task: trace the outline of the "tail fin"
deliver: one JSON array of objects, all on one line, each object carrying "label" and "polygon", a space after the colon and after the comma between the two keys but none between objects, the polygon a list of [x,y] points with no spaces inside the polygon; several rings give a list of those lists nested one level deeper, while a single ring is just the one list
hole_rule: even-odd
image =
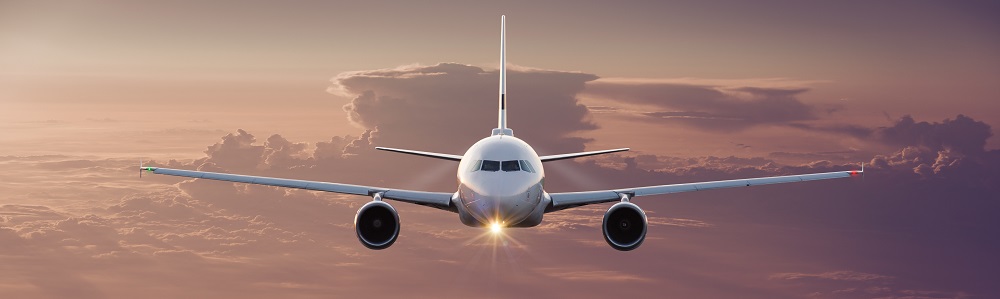
[{"label": "tail fin", "polygon": [[492,131],[492,135],[505,135],[512,136],[512,130],[507,128],[506,117],[506,63],[505,40],[505,16],[501,15],[501,39],[500,62],[500,67],[499,72],[500,76],[499,91],[499,103],[498,124],[497,128]]}]

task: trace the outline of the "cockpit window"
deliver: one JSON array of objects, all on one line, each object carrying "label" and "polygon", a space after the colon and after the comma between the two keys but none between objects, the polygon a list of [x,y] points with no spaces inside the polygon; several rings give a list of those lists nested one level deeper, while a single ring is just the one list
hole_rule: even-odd
[{"label": "cockpit window", "polygon": [[527,161],[523,160],[519,160],[519,162],[521,170],[528,172],[533,173],[535,172],[531,166]]},{"label": "cockpit window", "polygon": [[502,170],[506,172],[523,171],[531,173],[535,172],[531,164],[524,160],[492,161],[494,160],[478,160],[471,165],[469,169],[470,172],[480,171],[487,171],[494,172]]},{"label": "cockpit window", "polygon": [[502,164],[502,170],[506,172],[519,171],[521,170],[518,160],[512,160],[508,161],[503,161]]},{"label": "cockpit window", "polygon": [[484,160],[482,162],[481,170],[494,172],[500,170],[500,162],[498,161]]},{"label": "cockpit window", "polygon": [[472,172],[480,170],[481,166],[482,166],[483,160],[477,160],[476,162],[472,163],[471,167],[469,168],[469,172]]}]

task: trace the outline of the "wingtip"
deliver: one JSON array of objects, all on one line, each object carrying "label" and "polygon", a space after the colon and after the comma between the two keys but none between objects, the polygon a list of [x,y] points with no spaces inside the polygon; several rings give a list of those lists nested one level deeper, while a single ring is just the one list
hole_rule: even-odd
[{"label": "wingtip", "polygon": [[139,173],[139,177],[142,178],[142,174],[144,171],[153,172],[157,170],[158,168],[159,167],[140,166],[138,169]]},{"label": "wingtip", "polygon": [[861,165],[861,169],[859,170],[852,170],[848,172],[850,176],[860,176],[864,177],[864,164],[862,161]]}]

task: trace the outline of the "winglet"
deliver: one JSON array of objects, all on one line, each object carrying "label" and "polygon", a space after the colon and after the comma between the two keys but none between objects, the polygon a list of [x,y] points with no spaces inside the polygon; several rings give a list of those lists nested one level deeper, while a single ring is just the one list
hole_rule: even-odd
[{"label": "winglet", "polygon": [[852,176],[854,176],[861,175],[863,179],[864,175],[864,162],[861,162],[861,170],[853,170],[848,173]]},{"label": "winglet", "polygon": [[143,171],[153,172],[154,171],[158,169],[157,167],[153,167],[143,166],[144,161],[140,158],[139,163],[139,176],[141,179]]}]

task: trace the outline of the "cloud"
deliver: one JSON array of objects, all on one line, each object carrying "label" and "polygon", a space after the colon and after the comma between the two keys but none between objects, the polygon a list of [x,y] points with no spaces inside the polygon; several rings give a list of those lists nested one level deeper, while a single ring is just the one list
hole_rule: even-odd
[{"label": "cloud", "polygon": [[[490,129],[496,127],[498,72],[474,66],[454,63],[443,63],[431,66],[410,65],[397,68],[343,73],[334,78],[330,92],[353,96],[352,102],[344,106],[352,122],[366,129],[378,131],[378,145],[413,148],[460,154],[467,146],[488,135]],[[581,73],[521,68],[508,69],[509,77],[507,96],[508,124],[519,138],[529,141],[538,150],[550,153],[580,151],[588,140],[570,135],[595,129],[596,125],[589,121],[587,108],[578,102],[576,95],[583,90],[586,82],[598,79],[595,75]]]},{"label": "cloud", "polygon": [[761,88],[784,89],[797,89],[832,82],[828,80],[806,80],[787,78],[757,78],[735,79],[693,78],[695,77],[667,78],[637,78],[615,77],[603,77],[598,82],[603,82],[617,84],[648,84],[652,85],[661,84],[689,85],[696,86],[714,86],[737,87],[745,87],[749,86]]},{"label": "cloud", "polygon": [[[208,160],[219,166],[232,171],[240,171],[244,172],[256,169],[259,165],[259,160],[264,151],[264,146],[253,144],[257,141],[254,136],[239,128],[236,134],[231,133],[222,137],[222,141],[211,146],[205,151]],[[253,161],[258,163],[245,163],[249,161]]]},{"label": "cloud", "polygon": [[[169,298],[197,296],[255,298],[294,297],[304,298],[413,296],[413,290],[423,290],[420,296],[457,297],[486,293],[507,297],[589,297],[798,298],[814,293],[832,298],[888,296],[996,296],[997,234],[998,153],[980,147],[982,122],[957,118],[943,123],[901,122],[891,130],[875,128],[863,138],[875,138],[891,149],[872,160],[871,172],[862,180],[838,180],[636,198],[634,202],[647,211],[651,225],[645,244],[635,251],[622,254],[604,245],[599,227],[606,204],[550,213],[540,228],[505,230],[508,239],[485,243],[480,229],[463,227],[452,214],[413,205],[396,204],[403,224],[400,240],[387,251],[369,251],[358,243],[351,228],[354,212],[370,198],[161,176],[134,177],[134,159],[104,159],[70,154],[32,157],[3,156],[2,192],[9,194],[0,210],[1,291],[12,298],[70,297]],[[375,144],[455,153],[488,133],[494,112],[495,71],[465,65],[444,64],[346,73],[334,79],[334,89],[351,95],[351,119],[366,130],[359,136],[337,136],[310,144],[281,135],[257,136],[242,129],[224,136],[193,161],[153,161],[162,166],[438,191],[454,191],[454,163],[374,151]],[[613,155],[547,164],[549,192],[573,191],[843,170],[857,167],[823,160],[834,153],[801,153],[806,163],[785,166],[767,157],[721,156],[673,157],[644,154]],[[518,77],[531,77],[520,91],[510,90],[511,108],[546,112],[511,122],[516,133],[542,150],[557,152],[582,149],[587,134],[594,126],[576,97],[595,76],[577,73],[523,69]],[[724,115],[745,105],[766,106],[768,100],[789,107],[813,107],[795,100],[805,87],[703,82],[653,82],[679,94],[708,95],[710,105],[698,102],[685,111]],[[453,288],[425,288],[443,280],[456,282]],[[771,124],[738,115],[752,124]],[[763,116],[770,112],[757,111],[746,115]]]},{"label": "cloud", "polygon": [[911,115],[905,115],[898,119],[888,119],[892,122],[891,126],[873,128],[849,124],[817,125],[802,123],[789,123],[788,126],[809,131],[830,133],[850,136],[859,139],[895,147],[901,147],[914,146],[936,151],[948,150],[965,155],[979,155],[984,153],[987,140],[992,136],[991,126],[983,122],[975,120],[959,113],[954,119],[946,119],[940,122],[915,121]]},{"label": "cloud", "polygon": [[946,150],[966,155],[978,155],[984,153],[987,139],[992,136],[991,128],[988,124],[973,119],[964,115],[959,114],[955,119],[946,119],[941,122],[930,123],[925,121],[917,122],[909,115],[904,116],[895,122],[892,126],[880,128],[874,132],[875,138],[888,144],[899,146],[917,146],[936,151]]},{"label": "cloud", "polygon": [[838,160],[857,160],[852,157],[858,156],[859,151],[845,150],[843,151],[834,151],[812,152],[774,152],[768,153],[768,158],[785,158],[800,159],[812,161],[837,159]]},{"label": "cloud", "polygon": [[892,279],[893,277],[876,274],[852,271],[830,271],[832,272],[814,273],[777,273],[770,276],[770,279],[790,280],[813,279],[817,279],[841,281],[879,281]]},{"label": "cloud", "polygon": [[608,106],[604,106],[590,105],[585,107],[592,113],[611,113],[619,111],[620,109],[616,107]]},{"label": "cloud", "polygon": [[584,97],[648,108],[633,112],[652,122],[673,122],[685,124],[704,129],[720,131],[737,131],[758,125],[779,124],[816,119],[818,107],[801,102],[798,96],[810,89],[801,86],[807,83],[797,82],[782,84],[765,84],[761,82],[747,81],[676,80],[632,80],[618,79],[612,80],[600,79],[588,83],[583,93]]},{"label": "cloud", "polygon": [[[280,294],[307,297],[325,297],[334,292],[341,294],[372,294],[370,290],[350,288],[357,282],[342,275],[329,276],[336,265],[360,263],[368,253],[358,246],[351,230],[337,226],[348,226],[356,207],[350,207],[349,200],[318,193],[194,180],[182,182],[172,189],[142,193],[134,191],[113,205],[80,216],[59,212],[45,206],[5,205],[1,207],[0,247],[5,266],[0,282],[5,294],[21,298],[67,297],[92,298],[146,296],[152,298],[174,298],[192,293],[265,298]],[[241,158],[242,151],[221,151],[220,155],[232,154]],[[163,290],[149,295],[148,288],[163,286]],[[119,183],[135,180],[131,177],[114,179]],[[18,290],[7,285],[24,285],[30,287]],[[155,181],[146,181],[140,185],[159,184]],[[108,161],[91,161],[103,165]],[[427,236],[427,241],[440,239]]]},{"label": "cloud", "polygon": [[[783,297],[751,286],[759,283],[723,274],[769,271],[780,274],[771,287],[781,287],[782,281],[893,281],[892,290],[931,290],[936,278],[914,277],[914,268],[929,267],[924,256],[947,247],[981,257],[968,241],[946,242],[941,237],[975,238],[991,233],[990,210],[973,205],[988,185],[932,176],[932,185],[914,180],[912,170],[889,167],[871,174],[867,183],[885,187],[873,192],[848,182],[812,183],[738,191],[723,191],[637,199],[650,216],[651,228],[646,244],[635,252],[594,260],[613,251],[602,242],[598,226],[605,206],[586,207],[549,214],[541,228],[509,231],[518,243],[504,247],[482,246],[483,242],[470,242],[480,231],[460,226],[452,214],[396,203],[405,225],[399,243],[386,252],[369,252],[356,242],[349,220],[364,198],[211,181],[152,176],[137,182],[153,192],[133,192],[110,205],[87,215],[74,215],[42,206],[10,205],[0,208],[5,227],[0,232],[4,250],[23,254],[18,261],[53,259],[61,264],[18,263],[10,270],[26,277],[58,277],[53,283],[18,277],[15,281],[60,294],[80,292],[98,297],[128,297],[142,291],[125,285],[148,285],[147,276],[183,288],[159,294],[171,298],[193,291],[252,297],[288,296],[321,297],[331,294],[371,294],[372,290],[358,287],[371,277],[356,273],[359,266],[392,281],[412,280],[418,285],[429,281],[417,278],[428,273],[482,277],[500,275],[496,280],[523,290],[541,287],[529,281],[548,281],[547,288],[573,289],[576,295],[599,294],[612,283],[670,283],[670,294],[688,294],[742,294],[755,298]],[[403,163],[394,174],[380,171],[386,165],[384,153],[366,150],[382,131],[372,131],[359,138],[335,137],[317,144],[315,150],[275,134],[262,141],[249,132],[239,130],[209,147],[205,158],[187,162],[168,162],[176,168],[218,170],[233,167],[257,174],[337,181],[349,177],[369,183],[381,177],[391,187],[424,169]],[[852,166],[825,162],[787,166],[759,157],[676,157],[612,155],[606,159],[559,162],[581,175],[593,177],[608,188],[687,181],[839,170]],[[816,260],[812,263],[854,266],[871,263],[863,258],[875,253],[856,247],[846,252],[863,252],[862,256],[839,256],[840,249],[818,253],[806,243],[831,241],[837,244],[857,244],[914,254],[890,258],[876,271],[778,272],[774,266],[756,265],[745,258],[777,259],[760,262]],[[73,157],[26,158],[11,159],[8,163],[52,163],[91,172],[131,164],[135,161],[90,160]],[[894,234],[916,229],[923,232],[922,240],[892,241],[881,237],[845,236],[828,230],[854,232],[856,228]],[[472,263],[521,260],[526,255],[534,261],[509,276],[497,274],[498,268],[465,266]],[[990,269],[981,267],[967,268],[964,262],[932,265],[964,278]],[[554,167],[551,174],[550,188],[579,189]],[[950,202],[918,195],[952,190],[957,183],[961,190]],[[405,294],[414,284],[402,283],[376,291],[382,295]],[[965,215],[966,223],[956,226],[926,218]],[[105,282],[89,282],[86,275],[103,275]],[[448,255],[448,263],[423,259]],[[793,225],[799,234],[774,229]],[[852,286],[836,286],[847,297]],[[899,159],[915,159],[914,153],[906,152]],[[753,228],[761,221],[767,221],[768,228]],[[18,297],[39,297],[26,290]],[[490,247],[501,250],[490,259]],[[897,206],[923,207],[900,211]],[[168,189],[152,188],[147,184],[164,185]],[[95,264],[106,270],[92,272]],[[928,243],[949,245],[928,248]],[[964,285],[960,289],[984,290]],[[452,185],[445,170],[445,183]],[[498,294],[516,294],[511,289]],[[975,169],[954,169],[964,173]]]},{"label": "cloud", "polygon": [[9,204],[0,206],[0,219],[5,224],[9,225],[18,224],[13,222],[15,219],[19,221],[55,220],[60,219],[66,219],[66,215],[53,210],[47,206]]},{"label": "cloud", "polygon": [[934,176],[949,176],[953,178],[979,182],[997,177],[1000,173],[1000,151],[995,150],[989,151],[985,148],[986,141],[992,134],[989,124],[974,120],[964,115],[958,115],[954,120],[946,119],[941,122],[915,122],[911,116],[905,116],[896,121],[892,126],[879,128],[873,131],[871,139],[890,146],[899,146],[904,147],[893,154],[885,155],[878,155],[871,160],[871,165],[879,169],[895,169],[917,174],[923,177]]},{"label": "cloud", "polygon": [[863,126],[850,124],[836,124],[818,125],[800,122],[784,124],[789,127],[800,129],[812,132],[828,133],[833,134],[845,135],[861,139],[868,139],[873,133],[875,129]]},{"label": "cloud", "polygon": [[966,292],[958,291],[934,290],[899,287],[895,277],[862,272],[842,270],[818,273],[776,273],[769,276],[769,280],[775,280],[796,283],[791,288],[799,289],[804,293],[809,293],[807,297],[824,298],[888,298],[911,299],[925,299],[968,298],[977,297]]},{"label": "cloud", "polygon": [[649,282],[652,280],[633,274],[625,273],[617,271],[607,270],[584,270],[568,268],[541,268],[535,270],[553,279],[576,281],[600,281],[623,282]]}]

